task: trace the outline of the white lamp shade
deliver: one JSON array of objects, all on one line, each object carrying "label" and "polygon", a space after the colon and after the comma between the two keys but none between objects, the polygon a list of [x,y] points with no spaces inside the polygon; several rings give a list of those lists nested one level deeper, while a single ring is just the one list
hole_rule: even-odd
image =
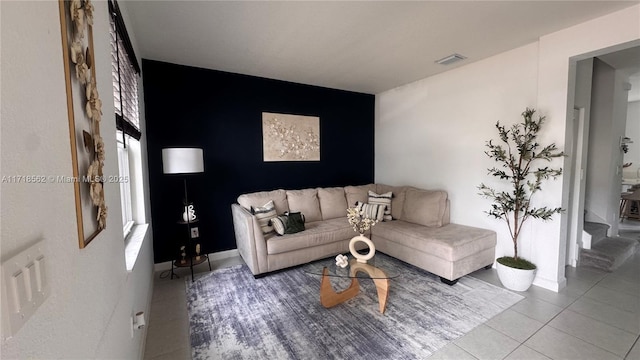
[{"label": "white lamp shade", "polygon": [[167,148],[162,149],[163,167],[163,174],[176,174],[199,173],[205,172],[204,171],[203,150],[198,148]]}]

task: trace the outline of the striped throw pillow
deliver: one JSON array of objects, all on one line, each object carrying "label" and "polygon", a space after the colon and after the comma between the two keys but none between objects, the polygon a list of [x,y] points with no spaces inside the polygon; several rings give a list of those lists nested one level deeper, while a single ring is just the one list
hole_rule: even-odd
[{"label": "striped throw pillow", "polygon": [[285,214],[285,216],[276,216],[275,218],[271,219],[271,223],[273,227],[273,228],[278,235],[284,235],[288,218]]},{"label": "striped throw pillow", "polygon": [[386,206],[384,213],[383,221],[388,221],[392,220],[391,209],[391,202],[393,197],[393,193],[389,192],[382,194],[378,194],[370,190],[368,192],[368,203],[371,204],[383,205]]},{"label": "striped throw pillow", "polygon": [[266,234],[274,231],[274,227],[270,225],[271,220],[277,216],[275,206],[273,200],[271,200],[263,206],[257,207],[251,207],[251,213],[255,215],[257,219],[263,233]]},{"label": "striped throw pillow", "polygon": [[356,204],[357,209],[362,212],[364,218],[372,219],[378,221],[383,221],[385,209],[385,205],[375,204],[363,203],[358,201]]}]

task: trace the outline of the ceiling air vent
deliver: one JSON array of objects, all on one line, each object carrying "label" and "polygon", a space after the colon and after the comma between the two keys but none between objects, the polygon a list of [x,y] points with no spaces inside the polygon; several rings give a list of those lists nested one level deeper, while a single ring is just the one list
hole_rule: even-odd
[{"label": "ceiling air vent", "polygon": [[462,60],[466,59],[466,57],[462,55],[456,53],[451,55],[450,55],[441,59],[436,61],[436,63],[443,65],[449,65]]}]

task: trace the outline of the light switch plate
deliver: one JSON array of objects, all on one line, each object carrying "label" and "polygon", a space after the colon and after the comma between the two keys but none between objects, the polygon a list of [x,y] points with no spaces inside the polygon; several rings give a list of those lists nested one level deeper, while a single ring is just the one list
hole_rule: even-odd
[{"label": "light switch plate", "polygon": [[199,231],[198,227],[194,227],[192,228],[191,229],[191,238],[198,238],[199,236]]},{"label": "light switch plate", "polygon": [[47,268],[46,264],[47,254],[45,241],[42,240],[32,246],[2,263],[2,317],[3,321],[2,332],[2,338],[6,339],[16,334],[19,330],[29,319],[50,294],[47,278]]}]

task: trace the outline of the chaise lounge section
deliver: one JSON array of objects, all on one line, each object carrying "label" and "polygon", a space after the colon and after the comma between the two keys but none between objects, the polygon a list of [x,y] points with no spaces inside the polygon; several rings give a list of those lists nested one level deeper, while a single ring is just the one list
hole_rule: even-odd
[{"label": "chaise lounge section", "polygon": [[[232,204],[233,221],[238,251],[255,276],[348,252],[349,240],[356,235],[346,219],[346,208],[360,202],[369,203],[371,193],[392,195],[389,207],[392,220],[380,222],[371,228],[369,236],[379,251],[440,276],[441,280],[450,285],[455,284],[460,277],[484,267],[491,267],[495,258],[496,235],[495,231],[449,223],[449,203],[446,192],[420,189],[408,186],[391,186],[380,184],[297,190],[277,190],[244,194],[238,197],[238,203]],[[272,200],[275,207],[275,213],[281,214],[287,211],[304,213],[306,219],[305,230],[294,234],[278,235],[271,231],[252,211],[265,205]]]}]

